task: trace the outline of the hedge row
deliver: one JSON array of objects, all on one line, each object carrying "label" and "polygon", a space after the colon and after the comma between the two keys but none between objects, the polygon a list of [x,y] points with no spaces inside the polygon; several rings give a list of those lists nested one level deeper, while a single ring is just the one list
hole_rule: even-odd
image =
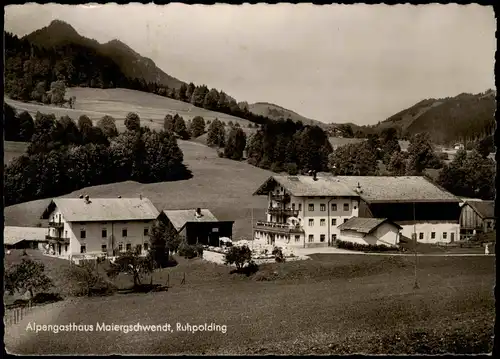
[{"label": "hedge row", "polygon": [[349,250],[361,251],[366,252],[381,252],[394,251],[398,251],[400,250],[396,247],[391,247],[384,245],[368,245],[338,240],[336,243],[338,248]]}]

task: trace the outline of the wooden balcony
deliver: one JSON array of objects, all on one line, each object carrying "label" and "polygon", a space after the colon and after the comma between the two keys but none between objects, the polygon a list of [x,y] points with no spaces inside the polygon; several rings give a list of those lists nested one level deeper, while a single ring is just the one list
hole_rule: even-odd
[{"label": "wooden balcony", "polygon": [[269,207],[267,213],[273,215],[292,216],[296,217],[299,215],[299,211],[295,209],[287,208],[273,207]]},{"label": "wooden balcony", "polygon": [[69,238],[59,237],[52,236],[48,235],[47,234],[45,238],[50,242],[53,243],[57,243],[68,244],[70,243],[70,239]]},{"label": "wooden balcony", "polygon": [[254,224],[254,229],[256,230],[269,232],[282,233],[304,233],[304,231],[301,226],[296,225],[296,226],[288,224],[269,222],[259,221]]},{"label": "wooden balcony", "polygon": [[49,227],[61,229],[64,227],[64,223],[62,222],[57,222],[51,221],[48,223]]}]

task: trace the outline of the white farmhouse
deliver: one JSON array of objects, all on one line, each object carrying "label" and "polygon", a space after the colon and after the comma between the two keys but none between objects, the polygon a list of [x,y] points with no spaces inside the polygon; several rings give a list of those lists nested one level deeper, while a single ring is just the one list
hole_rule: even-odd
[{"label": "white farmhouse", "polygon": [[48,219],[49,223],[47,238],[51,247],[51,254],[67,259],[87,257],[106,256],[114,256],[120,252],[139,248],[144,255],[147,251],[149,244],[149,236],[153,223],[159,217],[159,212],[148,198],[90,198],[86,195],[85,198],[59,198],[52,200],[42,215],[41,219]]},{"label": "white farmhouse", "polygon": [[351,218],[358,215],[360,197],[356,191],[337,181],[336,177],[330,176],[323,176],[319,177],[315,176],[271,176],[253,195],[268,195],[268,201],[267,220],[257,222],[254,227],[254,239],[268,245],[303,247],[330,246],[337,240],[340,232],[337,226]]},{"label": "white farmhouse", "polygon": [[394,223],[387,219],[371,218],[364,218],[354,217],[338,226],[340,233],[340,240],[355,243],[366,245],[383,245],[391,247],[395,246],[399,243],[401,226]]},{"label": "white farmhouse", "polygon": [[401,234],[411,239],[415,234],[418,241],[430,243],[441,242],[450,242],[459,239],[460,200],[456,197],[421,176],[403,176],[399,177],[381,176],[334,176],[329,174],[317,176],[272,176],[253,194],[268,196],[267,221],[259,221],[254,226],[254,239],[270,245],[308,247],[333,245],[340,235],[339,225],[354,217],[377,218],[385,218],[401,226]]}]

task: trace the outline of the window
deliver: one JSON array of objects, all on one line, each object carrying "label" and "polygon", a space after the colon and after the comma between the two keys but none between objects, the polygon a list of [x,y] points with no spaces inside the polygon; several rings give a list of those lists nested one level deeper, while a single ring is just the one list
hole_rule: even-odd
[{"label": "window", "polygon": [[138,253],[141,253],[142,251],[142,245],[137,245],[136,248]]},{"label": "window", "polygon": [[336,234],[332,234],[332,241],[336,241],[337,239],[337,235]]},{"label": "window", "polygon": [[80,233],[80,237],[81,239],[85,239],[86,237],[86,232],[85,230],[81,230]]},{"label": "window", "polygon": [[66,230],[63,232],[65,233],[64,238],[68,238],[68,231]]},{"label": "window", "polygon": [[212,228],[212,232],[215,233],[219,232],[219,228]]},{"label": "window", "polygon": [[127,237],[128,232],[127,229],[122,229],[122,237]]},{"label": "window", "polygon": [[128,243],[126,245],[126,250],[129,251],[131,250],[131,245],[132,244]]},{"label": "window", "polygon": [[123,244],[120,243],[118,246],[118,251],[121,252],[123,251]]},{"label": "window", "polygon": [[292,203],[292,210],[295,210],[295,203]]},{"label": "window", "polygon": [[66,243],[65,248],[65,252],[68,252],[68,246]]},{"label": "window", "polygon": [[337,224],[337,219],[333,218],[332,220],[331,218],[331,224],[332,226],[336,226]]},{"label": "window", "polygon": [[309,226],[314,226],[314,219],[309,219]]},{"label": "window", "polygon": [[333,203],[331,205],[331,210],[333,211],[337,211],[337,204]]},{"label": "window", "polygon": [[102,238],[107,238],[107,230],[106,229],[102,229]]},{"label": "window", "polygon": [[435,239],[435,235],[436,233],[435,232],[431,232],[431,239]]},{"label": "window", "polygon": [[422,239],[420,240],[424,239],[424,234],[425,233],[421,232],[419,234],[419,239]]},{"label": "window", "polygon": [[324,204],[320,204],[320,211],[326,211],[326,205]]},{"label": "window", "polygon": [[344,221],[344,223],[348,221],[349,219],[350,218],[345,218]]},{"label": "window", "polygon": [[450,235],[451,239],[450,237],[451,242],[454,242],[454,234],[456,233],[451,232]]},{"label": "window", "polygon": [[148,236],[149,234],[149,229],[150,228],[146,227],[144,229],[144,236]]},{"label": "window", "polygon": [[299,242],[300,240],[300,235],[295,235],[295,242]]},{"label": "window", "polygon": [[443,239],[447,239],[447,232],[443,232]]},{"label": "window", "polygon": [[325,240],[325,234],[321,234],[320,237],[320,242],[324,242]]},{"label": "window", "polygon": [[308,207],[309,212],[310,211],[314,211],[314,204],[309,204]]},{"label": "window", "polygon": [[324,219],[320,219],[320,226],[325,226],[326,224],[326,220]]},{"label": "window", "polygon": [[310,234],[312,235],[309,235],[308,240],[309,242],[313,242],[314,240],[314,235]]},{"label": "window", "polygon": [[80,253],[86,253],[86,246],[85,245],[81,245],[80,249]]},{"label": "window", "polygon": [[149,247],[148,243],[144,243],[144,250],[147,251],[148,251]]},{"label": "window", "polygon": [[103,244],[101,247],[101,251],[103,252],[107,252],[107,245]]},{"label": "window", "polygon": [[491,228],[491,222],[487,222],[487,228]]},{"label": "window", "polygon": [[349,204],[347,203],[345,203],[343,207],[344,211],[349,211]]}]

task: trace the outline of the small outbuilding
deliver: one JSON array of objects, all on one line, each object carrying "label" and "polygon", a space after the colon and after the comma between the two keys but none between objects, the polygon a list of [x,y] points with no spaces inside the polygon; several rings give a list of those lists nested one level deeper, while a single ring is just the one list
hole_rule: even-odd
[{"label": "small outbuilding", "polygon": [[186,238],[188,244],[198,244],[214,246],[220,246],[220,239],[225,238],[232,239],[232,232],[234,221],[220,221],[207,209],[196,208],[198,209],[178,210],[164,210],[163,215],[159,217],[173,228],[180,235]]},{"label": "small outbuilding", "polygon": [[48,229],[39,227],[27,227],[6,226],[4,229],[4,249],[38,249],[42,250],[44,245],[45,245],[49,242],[46,237],[48,233]]},{"label": "small outbuilding", "polygon": [[378,245],[395,246],[399,243],[401,228],[401,226],[385,218],[372,218],[352,217],[345,222],[338,226],[340,233],[340,240],[355,243],[366,245]]}]

